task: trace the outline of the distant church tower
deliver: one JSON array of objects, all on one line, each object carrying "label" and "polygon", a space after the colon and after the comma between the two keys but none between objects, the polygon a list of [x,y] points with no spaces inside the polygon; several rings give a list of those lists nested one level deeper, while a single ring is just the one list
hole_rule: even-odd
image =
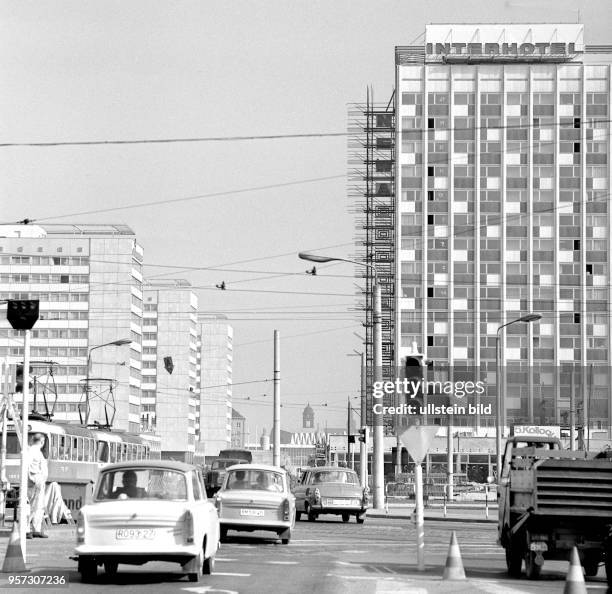
[{"label": "distant church tower", "polygon": [[308,429],[314,429],[314,412],[309,403],[306,407],[303,412],[303,428]]}]

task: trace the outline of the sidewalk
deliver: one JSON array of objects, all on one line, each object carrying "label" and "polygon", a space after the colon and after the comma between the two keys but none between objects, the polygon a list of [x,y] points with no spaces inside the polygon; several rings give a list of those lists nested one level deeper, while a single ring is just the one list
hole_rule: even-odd
[{"label": "sidewalk", "polygon": [[[26,541],[26,570],[36,575],[47,572],[76,572],[76,562],[70,560],[69,556],[74,554],[76,535],[76,526],[70,526],[66,524],[59,524],[50,526],[47,532],[50,538],[44,539],[37,538]],[[0,569],[5,558],[10,534],[11,523],[7,522],[6,526],[0,530]],[[8,574],[0,573],[0,591]]]},{"label": "sidewalk", "polygon": [[[446,505],[446,515],[442,504],[437,504],[424,507],[424,519],[431,521],[446,521],[484,523],[496,523],[498,511],[497,504],[488,505],[488,518],[486,517],[484,504],[480,503],[476,504],[464,503],[455,503]],[[412,519],[414,512],[414,503],[389,503],[384,510],[367,509],[367,517],[394,519]]]}]

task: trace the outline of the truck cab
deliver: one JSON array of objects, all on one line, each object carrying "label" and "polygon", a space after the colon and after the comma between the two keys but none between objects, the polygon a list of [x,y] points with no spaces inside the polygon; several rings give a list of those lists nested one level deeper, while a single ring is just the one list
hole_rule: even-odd
[{"label": "truck cab", "polygon": [[499,477],[499,481],[497,490],[499,519],[498,524],[498,543],[503,544],[503,535],[504,527],[509,525],[510,520],[509,516],[510,512],[509,498],[510,490],[510,469],[513,456],[520,450],[520,453],[526,453],[525,448],[533,448],[535,453],[539,450],[558,450],[562,449],[561,443],[558,438],[545,436],[522,436],[512,436],[507,440],[502,460],[502,469]]}]

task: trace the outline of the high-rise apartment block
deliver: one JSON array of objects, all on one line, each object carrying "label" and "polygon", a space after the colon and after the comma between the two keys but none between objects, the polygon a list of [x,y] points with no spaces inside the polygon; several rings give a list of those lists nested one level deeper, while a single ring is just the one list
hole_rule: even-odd
[{"label": "high-rise apartment block", "polygon": [[[37,408],[44,410],[41,392],[46,391],[50,407],[54,405],[54,419],[79,422],[79,404],[83,402],[88,356],[91,361],[89,376],[93,390],[115,406],[115,428],[138,432],[140,425],[141,338],[142,316],[142,271],[143,251],[136,241],[134,232],[126,225],[0,225],[0,299],[38,299],[40,303],[40,317],[31,334],[32,376],[36,376]],[[6,319],[0,319],[0,357],[12,363],[22,362],[24,356],[22,333],[11,329]],[[113,409],[99,406],[103,401],[94,397],[89,422],[106,423],[106,411],[111,418]],[[120,340],[131,340],[131,344],[122,346],[108,344]]]},{"label": "high-rise apartment block", "polygon": [[224,316],[200,316],[201,324],[201,383],[200,406],[200,441],[204,446],[204,452],[206,456],[213,456],[218,454],[221,449],[230,447],[232,440],[232,375],[233,353],[233,329],[228,323]]},{"label": "high-rise apartment block", "polygon": [[198,353],[199,333],[197,313],[198,307],[197,295],[188,289],[188,283],[177,281],[166,281],[163,286],[144,286],[142,408],[143,429],[153,430],[161,439],[162,458],[192,462],[196,448],[196,418],[200,395],[200,370],[198,366]]}]

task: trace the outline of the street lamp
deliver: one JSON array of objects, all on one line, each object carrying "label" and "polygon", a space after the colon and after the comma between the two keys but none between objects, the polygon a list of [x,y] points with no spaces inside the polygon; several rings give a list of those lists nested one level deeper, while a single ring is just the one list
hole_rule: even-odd
[{"label": "street lamp", "polygon": [[[355,350],[346,356],[360,356],[360,378],[361,382],[360,415],[360,426],[363,427],[367,425],[366,416],[366,398],[367,384],[365,360],[365,353]],[[360,441],[360,482],[364,488],[368,486],[368,454],[367,441]]]},{"label": "street lamp", "polygon": [[[374,352],[373,371],[373,385],[379,385],[382,380],[382,323],[381,292],[376,267],[366,263],[344,258],[315,255],[303,252],[299,252],[299,258],[319,263],[324,263],[332,261],[341,261],[369,268],[373,274],[374,280],[373,303],[373,348]],[[379,510],[384,509],[384,445],[383,422],[383,413],[373,413],[373,475],[372,479],[373,493],[373,508]]]},{"label": "street lamp", "polygon": [[131,344],[132,340],[130,339],[125,338],[121,339],[118,339],[114,341],[95,346],[89,349],[88,354],[87,360],[86,379],[85,387],[86,407],[86,414],[85,423],[87,423],[89,415],[89,386],[90,378],[91,356],[92,352],[97,349],[108,346],[121,346]]},{"label": "street lamp", "polygon": [[[498,327],[496,334],[496,459],[498,483],[501,475],[502,455],[502,423],[505,423],[505,399],[503,398],[500,383],[500,331],[506,327],[518,322],[529,323],[542,319],[542,315],[531,313],[511,321]],[[504,410],[502,415],[502,407]]]}]

